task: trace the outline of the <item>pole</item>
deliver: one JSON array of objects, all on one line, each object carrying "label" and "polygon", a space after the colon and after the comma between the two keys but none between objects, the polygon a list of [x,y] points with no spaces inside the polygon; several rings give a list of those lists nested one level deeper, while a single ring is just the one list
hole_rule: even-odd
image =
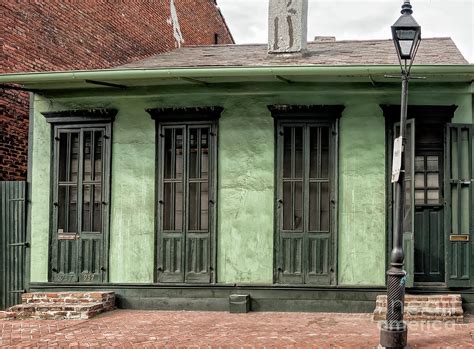
[{"label": "pole", "polygon": [[407,327],[403,320],[404,301],[405,291],[405,279],[406,273],[403,269],[404,256],[403,245],[403,225],[405,200],[404,189],[405,167],[404,155],[405,151],[406,141],[407,103],[408,91],[408,83],[409,77],[406,71],[402,69],[401,117],[400,115],[400,137],[402,137],[402,145],[400,175],[395,185],[395,195],[394,222],[396,222],[393,233],[393,247],[391,252],[390,267],[387,273],[387,313],[386,322],[382,325],[380,339],[381,346],[388,348],[404,348],[407,343]]}]

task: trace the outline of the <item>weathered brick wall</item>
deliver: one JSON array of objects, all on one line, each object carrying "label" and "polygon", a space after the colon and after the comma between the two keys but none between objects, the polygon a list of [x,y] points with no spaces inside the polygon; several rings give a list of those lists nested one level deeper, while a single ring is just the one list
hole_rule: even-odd
[{"label": "weathered brick wall", "polygon": [[[232,38],[214,0],[104,1],[87,0],[81,1],[45,1],[4,1],[0,6],[0,13],[2,20],[2,55],[0,61],[0,73],[32,71],[45,71],[106,68],[120,65],[173,49],[178,45],[173,34],[170,5],[174,2],[183,40],[182,45],[214,44],[216,33],[220,44],[233,43]],[[0,99],[0,180],[21,180],[26,178],[27,162],[28,116],[28,94],[20,91],[0,89],[1,94]]]}]

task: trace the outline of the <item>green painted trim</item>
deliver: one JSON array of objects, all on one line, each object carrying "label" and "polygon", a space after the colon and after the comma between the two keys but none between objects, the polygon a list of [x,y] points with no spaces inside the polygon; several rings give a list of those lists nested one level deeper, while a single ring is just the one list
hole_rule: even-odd
[{"label": "green painted trim", "polygon": [[272,311],[337,312],[365,312],[369,313],[374,310],[376,296],[385,292],[385,289],[329,289],[309,287],[238,286],[223,285],[203,286],[175,286],[171,287],[151,285],[125,285],[111,284],[100,286],[71,286],[44,284],[35,284],[30,291],[47,291],[96,290],[106,288],[115,292],[118,308],[170,310],[229,311],[229,298],[231,294],[249,294],[251,301],[251,311]]},{"label": "green painted trim", "polygon": [[[256,77],[281,75],[304,76],[314,75],[323,76],[334,76],[343,75],[347,77],[392,74],[400,74],[400,69],[398,65],[364,65],[324,66],[282,66],[260,67],[216,67],[153,69],[137,69],[74,71],[58,72],[43,72],[0,74],[0,83],[18,83],[22,84],[56,82],[68,82],[86,80],[105,80],[109,81],[118,80],[153,79],[172,79],[210,77],[244,77],[249,76]],[[441,75],[460,74],[472,80],[474,76],[474,65],[469,64],[465,65],[417,65],[412,68],[413,74],[430,76]]]},{"label": "green painted trim", "polygon": [[27,169],[26,192],[26,241],[30,243],[30,247],[26,249],[25,262],[25,268],[24,283],[25,289],[29,289],[29,285],[31,277],[31,267],[30,269],[31,261],[31,204],[30,206],[32,195],[32,174],[33,148],[34,126],[34,121],[35,105],[34,101],[35,95],[31,91],[29,94],[29,115],[28,138],[28,150]]},{"label": "green painted trim", "polygon": [[[67,285],[42,283],[33,283],[30,292],[79,291],[110,290],[116,293],[118,307],[134,309],[229,311],[229,296],[236,293],[249,295],[251,300],[251,311],[341,312],[346,313],[362,312],[371,313],[375,308],[375,300],[377,296],[386,293],[386,288],[342,287],[313,287],[262,285],[258,286],[232,285],[203,285],[167,286],[152,284],[115,284],[97,285],[71,284]],[[474,308],[474,288],[449,292],[462,293],[464,311],[470,313]],[[414,294],[448,293],[447,289],[416,289]]]}]

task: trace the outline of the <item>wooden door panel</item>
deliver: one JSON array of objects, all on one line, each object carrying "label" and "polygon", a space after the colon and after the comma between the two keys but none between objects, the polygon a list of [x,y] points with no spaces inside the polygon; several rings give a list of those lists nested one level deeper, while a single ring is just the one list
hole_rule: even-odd
[{"label": "wooden door panel", "polygon": [[[186,245],[186,281],[192,283],[192,282],[199,283],[210,283],[210,243],[208,234],[192,234],[188,233]],[[206,235],[204,236],[195,236],[197,235]]]},{"label": "wooden door panel", "polygon": [[90,234],[82,233],[79,242],[80,263],[79,274],[79,282],[101,282],[101,277],[103,269],[102,234]]},{"label": "wooden door panel", "polygon": [[183,248],[184,244],[182,234],[178,233],[177,234],[169,233],[162,233],[161,242],[162,249],[161,258],[160,276],[159,281],[162,282],[184,282],[184,272],[182,264]]},{"label": "wooden door panel", "polygon": [[[470,270],[469,265],[471,256],[470,251],[469,244],[461,242],[451,242],[448,252],[450,254],[451,262],[447,265],[449,265],[448,275],[450,280],[459,280],[459,281],[468,280],[470,279]],[[453,282],[451,281],[451,285]]]},{"label": "wooden door panel", "polygon": [[280,265],[281,265],[280,276],[281,283],[304,283],[303,264],[303,243],[304,238],[302,233],[282,233],[280,245],[282,250]]},{"label": "wooden door panel", "polygon": [[320,284],[321,285],[329,284],[330,276],[330,238],[329,234],[315,234],[317,236],[309,237],[308,242],[308,269],[306,277],[308,283]]},{"label": "wooden door panel", "polygon": [[415,282],[445,282],[445,259],[444,238],[443,209],[440,207],[426,207],[424,208],[417,208],[415,219],[415,259],[414,268]]},{"label": "wooden door panel", "polygon": [[77,269],[77,240],[73,240],[56,240],[55,246],[56,252],[52,261],[53,272],[52,276],[52,281],[61,282],[78,282]]}]

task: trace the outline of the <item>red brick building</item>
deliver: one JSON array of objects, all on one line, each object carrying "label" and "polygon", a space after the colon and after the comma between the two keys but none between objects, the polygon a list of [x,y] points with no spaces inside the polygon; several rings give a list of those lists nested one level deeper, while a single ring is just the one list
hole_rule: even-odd
[{"label": "red brick building", "polygon": [[[3,2],[0,8],[0,13],[2,20],[2,56],[0,60],[0,73],[94,69],[117,66],[186,45],[230,44],[234,41],[215,0],[159,0],[153,1],[132,1],[98,2],[92,1],[70,2],[54,2],[50,1],[36,2]],[[28,121],[29,92],[13,89],[9,86],[1,86],[0,91],[0,180],[26,180],[27,163]]]}]

